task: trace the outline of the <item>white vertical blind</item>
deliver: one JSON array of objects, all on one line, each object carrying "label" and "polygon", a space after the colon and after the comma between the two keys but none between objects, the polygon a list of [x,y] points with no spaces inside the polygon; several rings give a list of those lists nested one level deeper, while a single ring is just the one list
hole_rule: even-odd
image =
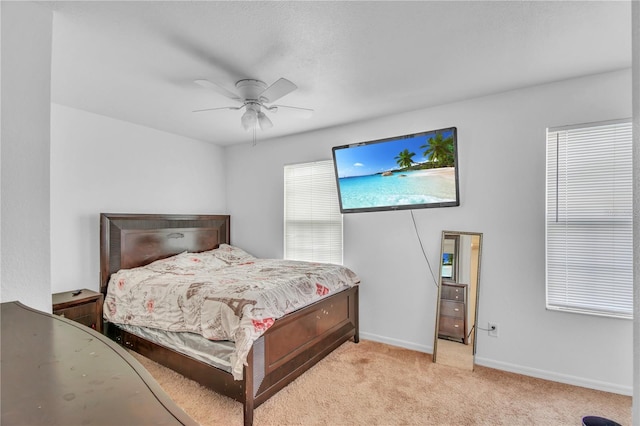
[{"label": "white vertical blind", "polygon": [[546,275],[547,308],[561,310],[625,318],[632,318],[633,291],[632,206],[632,127],[630,121],[593,124],[570,128],[552,129],[547,130]]},{"label": "white vertical blind", "polygon": [[342,264],[343,258],[343,225],[342,216],[340,212],[333,164],[331,160],[322,161],[284,166],[284,189],[285,193],[284,220],[284,255],[286,259]]}]

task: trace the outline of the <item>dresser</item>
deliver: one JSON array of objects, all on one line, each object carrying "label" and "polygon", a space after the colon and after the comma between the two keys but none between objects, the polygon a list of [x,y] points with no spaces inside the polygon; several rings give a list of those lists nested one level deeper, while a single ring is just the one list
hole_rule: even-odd
[{"label": "dresser", "polygon": [[468,285],[443,281],[441,287],[440,309],[439,320],[438,337],[454,340],[458,340],[468,345],[467,305],[468,293]]},{"label": "dresser", "polygon": [[101,334],[76,322],[29,308],[17,302],[0,303],[1,315],[1,380],[2,386],[0,423],[4,425],[102,425],[106,426],[121,425],[194,425],[198,425],[169,398],[149,373],[127,352]]}]

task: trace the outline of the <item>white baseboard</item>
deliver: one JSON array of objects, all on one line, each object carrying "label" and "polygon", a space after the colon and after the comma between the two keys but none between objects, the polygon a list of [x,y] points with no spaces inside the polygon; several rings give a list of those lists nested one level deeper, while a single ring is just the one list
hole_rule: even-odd
[{"label": "white baseboard", "polygon": [[422,345],[398,339],[389,338],[384,336],[380,336],[372,333],[360,332],[360,338],[365,340],[369,340],[382,343],[426,353],[433,354],[433,346]]},{"label": "white baseboard", "polygon": [[616,384],[588,379],[580,377],[553,372],[502,362],[476,356],[474,362],[478,365],[519,374],[576,386],[624,395],[631,396],[633,391],[631,386],[623,386]]},{"label": "white baseboard", "polygon": [[[623,386],[616,384],[594,380],[543,370],[493,360],[476,356],[475,359],[475,364],[482,366],[533,377],[586,388],[624,395],[632,396],[633,392],[632,386]],[[426,353],[433,354],[433,345],[422,345],[398,339],[391,338],[370,333],[360,332],[361,339],[374,341]]]}]

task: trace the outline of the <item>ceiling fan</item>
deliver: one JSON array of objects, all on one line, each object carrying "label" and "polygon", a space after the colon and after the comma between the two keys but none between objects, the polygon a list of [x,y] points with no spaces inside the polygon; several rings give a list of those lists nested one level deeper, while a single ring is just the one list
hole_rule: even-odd
[{"label": "ceiling fan", "polygon": [[268,87],[263,81],[252,79],[244,79],[237,81],[235,85],[237,94],[216,83],[204,79],[194,80],[195,83],[207,89],[211,89],[228,98],[241,104],[237,106],[227,106],[223,107],[194,110],[193,112],[201,112],[228,109],[233,110],[240,110],[244,108],[245,111],[241,118],[241,125],[247,131],[258,127],[263,130],[273,127],[273,124],[264,111],[276,112],[280,109],[285,109],[297,113],[303,117],[308,118],[313,111],[312,109],[288,106],[284,105],[273,105],[272,103],[297,89],[296,85],[285,78],[281,78]]}]

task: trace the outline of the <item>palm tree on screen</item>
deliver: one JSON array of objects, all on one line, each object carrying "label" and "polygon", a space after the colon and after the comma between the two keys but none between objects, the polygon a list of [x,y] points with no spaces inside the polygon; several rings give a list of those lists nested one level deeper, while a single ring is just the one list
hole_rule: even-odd
[{"label": "palm tree on screen", "polygon": [[454,166],[454,154],[453,137],[451,136],[443,139],[442,133],[438,133],[435,137],[430,138],[427,144],[420,146],[421,149],[425,149],[423,154],[430,162],[437,163],[442,167],[447,166]]},{"label": "palm tree on screen", "polygon": [[415,153],[411,152],[410,153],[408,149],[405,149],[405,150],[399,153],[395,158],[396,161],[399,166],[403,168],[408,167],[410,167],[413,163],[412,157],[416,155]]}]

